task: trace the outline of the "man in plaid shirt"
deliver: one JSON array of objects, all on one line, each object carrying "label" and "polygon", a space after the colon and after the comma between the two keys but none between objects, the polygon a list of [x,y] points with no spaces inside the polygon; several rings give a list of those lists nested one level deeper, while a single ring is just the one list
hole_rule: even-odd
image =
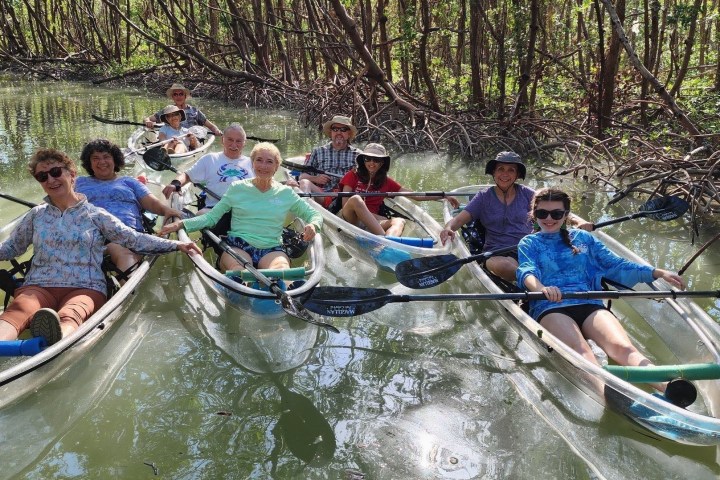
[{"label": "man in plaid shirt", "polygon": [[[322,174],[312,175],[303,172],[299,177],[301,189],[306,192],[321,192],[336,191],[340,179],[355,166],[355,158],[361,151],[349,144],[357,135],[357,128],[353,126],[350,117],[337,115],[323,125],[323,132],[330,137],[331,141],[326,145],[315,148],[306,164],[333,175]],[[327,207],[335,197],[318,197],[317,201]]]}]

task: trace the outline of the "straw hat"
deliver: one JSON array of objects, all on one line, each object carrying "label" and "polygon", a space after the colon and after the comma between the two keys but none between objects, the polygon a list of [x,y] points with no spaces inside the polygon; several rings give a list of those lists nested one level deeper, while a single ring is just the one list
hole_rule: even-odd
[{"label": "straw hat", "polygon": [[497,163],[514,164],[518,165],[518,178],[524,179],[526,175],[526,168],[522,159],[517,153],[509,151],[503,151],[498,153],[496,157],[488,162],[485,169],[485,173],[493,176]]},{"label": "straw hat", "polygon": [[171,99],[173,98],[172,95],[173,91],[178,90],[182,90],[185,92],[186,98],[190,98],[191,94],[190,90],[185,87],[181,84],[177,83],[173,83],[166,91],[166,96]]},{"label": "straw hat", "polygon": [[164,108],[160,117],[161,122],[167,123],[166,116],[171,113],[180,112],[181,114],[181,122],[186,120],[186,118],[184,110],[179,108],[175,105],[169,105]]},{"label": "straw hat", "polygon": [[332,119],[328,121],[323,124],[323,131],[327,136],[331,136],[331,126],[335,124],[342,125],[349,127],[351,131],[350,139],[352,140],[357,134],[357,128],[353,125],[351,119],[348,117],[339,115],[335,115]]}]

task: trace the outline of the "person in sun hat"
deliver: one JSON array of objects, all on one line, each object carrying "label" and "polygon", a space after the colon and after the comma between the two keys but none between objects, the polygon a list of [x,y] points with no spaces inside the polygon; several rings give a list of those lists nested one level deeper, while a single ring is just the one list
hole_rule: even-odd
[{"label": "person in sun hat", "polygon": [[[341,177],[333,177],[323,174],[312,175],[307,173],[302,173],[299,177],[300,188],[306,192],[327,192],[337,190],[339,179],[355,166],[355,160],[360,150],[350,144],[357,134],[357,128],[353,125],[350,117],[339,115],[335,115],[323,124],[323,132],[330,138],[330,142],[313,150],[306,164],[322,171],[337,175]],[[327,207],[335,197],[318,197],[318,202]]]},{"label": "person in sun hat", "polygon": [[[342,192],[394,192],[409,191],[387,175],[390,165],[390,157],[382,144],[370,143],[356,156],[357,171],[350,171],[339,181]],[[384,200],[382,196],[366,197],[355,195],[350,197],[342,197],[342,208],[338,215],[350,223],[360,226],[372,233],[378,235],[401,236],[404,225],[404,219],[396,217],[387,218],[379,214]],[[423,196],[421,197],[408,197],[418,201],[447,199],[455,209],[459,206],[459,202],[453,197],[439,197]]]},{"label": "person in sun hat", "polygon": [[[485,232],[485,240],[482,251],[489,252],[517,245],[522,238],[532,232],[532,223],[528,215],[535,190],[516,182],[526,178],[526,167],[520,155],[511,151],[502,151],[486,164],[485,173],[492,176],[495,185],[477,193],[462,211],[446,224],[439,237],[444,245],[448,239],[454,239],[455,231],[471,221],[480,223]],[[518,266],[517,253],[514,251],[492,256],[485,261],[485,268],[495,275],[509,282],[515,282],[515,273]],[[584,223],[576,226],[588,230],[592,230],[592,224]]]},{"label": "person in sun hat", "polygon": [[[217,136],[223,135],[217,126],[208,119],[198,108],[188,104],[187,101],[191,96],[191,91],[181,84],[177,83],[173,83],[166,91],[166,96],[173,101],[173,104],[184,111],[184,118],[182,122],[182,126],[188,128],[197,125],[205,127]],[[143,120],[147,128],[153,128],[156,123],[164,121],[161,118],[163,111],[161,110]]]},{"label": "person in sun hat", "polygon": [[198,148],[199,144],[198,139],[190,132],[188,128],[182,126],[182,122],[185,118],[185,112],[175,105],[168,105],[163,110],[160,119],[164,124],[160,129],[158,133],[158,140],[162,141],[168,139],[174,139],[162,146],[170,153],[184,153]]}]

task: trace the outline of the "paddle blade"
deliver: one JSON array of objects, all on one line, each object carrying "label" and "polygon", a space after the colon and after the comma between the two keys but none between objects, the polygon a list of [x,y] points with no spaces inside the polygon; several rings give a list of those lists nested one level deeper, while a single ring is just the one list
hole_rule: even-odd
[{"label": "paddle blade", "polygon": [[422,257],[404,261],[397,264],[395,270],[395,274],[398,280],[402,285],[415,289],[423,289],[430,288],[444,282],[450,278],[462,267],[461,263],[454,263],[457,259],[456,255],[449,254],[437,256]]},{"label": "paddle blade", "polygon": [[340,287],[321,286],[314,289],[312,294],[308,300],[304,302],[304,306],[311,311],[325,316],[342,317],[350,317],[367,313],[376,310],[393,301],[394,296],[388,289]]},{"label": "paddle blade", "polygon": [[161,147],[155,147],[146,151],[143,155],[143,160],[147,166],[154,170],[159,171],[170,170],[176,172],[176,168],[172,167],[169,155],[165,149]]},{"label": "paddle blade", "polygon": [[645,216],[654,220],[661,221],[669,221],[680,217],[686,213],[690,205],[684,200],[677,196],[672,196],[658,197],[650,200],[640,207],[640,212],[649,212]]}]

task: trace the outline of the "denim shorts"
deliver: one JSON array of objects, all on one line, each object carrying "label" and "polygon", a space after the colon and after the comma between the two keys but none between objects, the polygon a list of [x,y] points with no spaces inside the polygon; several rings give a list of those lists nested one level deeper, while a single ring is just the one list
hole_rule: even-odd
[{"label": "denim shorts", "polygon": [[281,245],[265,249],[261,249],[254,247],[239,237],[228,236],[226,241],[231,246],[239,248],[248,254],[251,258],[254,267],[258,269],[258,261],[266,255],[272,252],[280,252],[285,253]]}]

